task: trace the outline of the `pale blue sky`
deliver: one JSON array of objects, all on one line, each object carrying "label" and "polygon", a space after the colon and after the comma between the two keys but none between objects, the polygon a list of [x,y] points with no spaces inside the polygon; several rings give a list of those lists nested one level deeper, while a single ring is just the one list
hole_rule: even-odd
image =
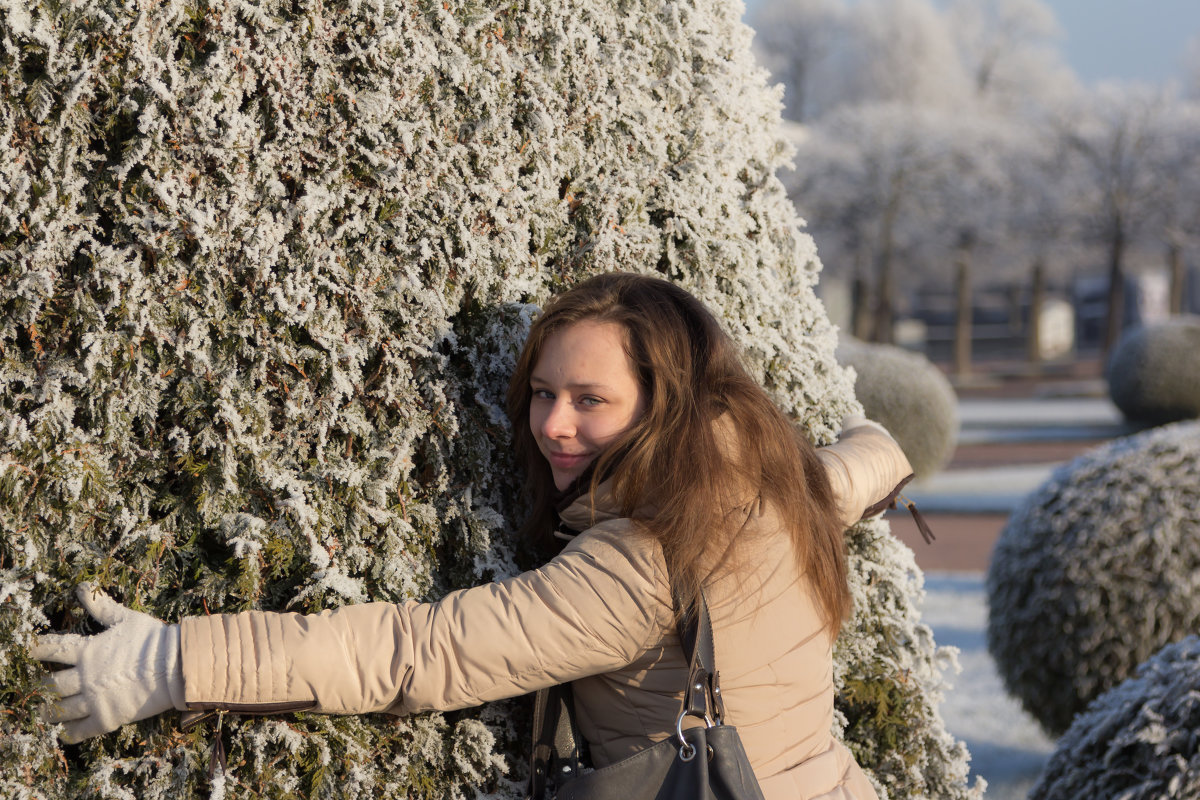
[{"label": "pale blue sky", "polygon": [[[1189,39],[1200,36],[1200,0],[1044,0],[1056,14],[1063,32],[1060,47],[1066,61],[1086,84],[1106,80],[1136,81],[1159,83],[1183,76],[1183,64]],[[772,0],[744,0],[748,8],[768,3]]]},{"label": "pale blue sky", "polygon": [[1064,33],[1062,48],[1067,61],[1085,82],[1110,79],[1143,81],[1157,83],[1182,76],[1184,59],[1188,40],[1200,34],[1200,0],[1045,0],[1055,12]]}]

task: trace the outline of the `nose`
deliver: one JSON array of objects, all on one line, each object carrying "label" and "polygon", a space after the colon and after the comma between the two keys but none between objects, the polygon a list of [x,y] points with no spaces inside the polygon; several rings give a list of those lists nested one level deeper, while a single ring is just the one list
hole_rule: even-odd
[{"label": "nose", "polygon": [[564,399],[560,398],[555,400],[542,423],[542,431],[544,436],[551,439],[565,439],[574,437],[576,428],[574,413],[569,404]]}]

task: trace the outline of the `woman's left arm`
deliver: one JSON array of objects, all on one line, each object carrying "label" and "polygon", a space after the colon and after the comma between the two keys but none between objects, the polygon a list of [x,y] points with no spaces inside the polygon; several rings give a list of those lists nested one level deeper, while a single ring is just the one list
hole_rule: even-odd
[{"label": "woman's left arm", "polygon": [[848,417],[843,423],[843,429],[836,443],[816,449],[817,455],[825,470],[837,499],[839,516],[844,526],[849,527],[863,518],[879,512],[893,501],[900,490],[913,476],[913,470],[907,458],[895,440],[881,425],[861,417]]}]

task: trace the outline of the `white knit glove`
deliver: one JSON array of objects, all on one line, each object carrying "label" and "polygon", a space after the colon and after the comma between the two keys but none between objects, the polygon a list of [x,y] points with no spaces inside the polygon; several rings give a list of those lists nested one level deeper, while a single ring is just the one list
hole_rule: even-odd
[{"label": "white knit glove", "polygon": [[72,634],[51,634],[40,636],[30,652],[34,659],[72,665],[70,669],[54,672],[46,680],[46,686],[58,697],[49,701],[45,717],[49,722],[64,723],[63,742],[72,743],[112,731],[124,724],[157,715],[173,708],[184,709],[184,687],[180,655],[179,625],[168,625],[148,615],[124,607],[93,586],[85,583],[77,587],[76,596],[90,615],[108,628],[95,636]]}]

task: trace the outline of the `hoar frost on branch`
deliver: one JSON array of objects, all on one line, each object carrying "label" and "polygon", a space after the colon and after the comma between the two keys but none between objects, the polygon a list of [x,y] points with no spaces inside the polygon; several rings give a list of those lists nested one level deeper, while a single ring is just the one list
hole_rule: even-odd
[{"label": "hoar frost on branch", "polygon": [[1197,734],[1200,730],[1200,639],[1193,635],[1173,644],[1167,645],[1138,667],[1136,674],[1101,695],[1082,712],[1063,735],[1029,795],[1030,800],[1088,800],[1095,797],[1119,797],[1131,800],[1154,800],[1165,797],[1193,797],[1200,793],[1200,751]]},{"label": "hoar frost on branch", "polygon": [[[720,313],[759,378],[818,443],[830,441],[837,419],[857,408],[848,376],[833,359],[835,333],[811,291],[820,264],[774,174],[789,155],[778,134],[780,103],[752,59],[736,2],[453,2],[117,2],[0,4],[0,378],[1,674],[0,796],[126,798],[369,795],[375,798],[513,796],[520,790],[521,704],[403,719],[302,716],[224,722],[229,769],[208,780],[208,731],[179,732],[175,718],[147,721],[81,747],[63,749],[33,713],[41,672],[24,651],[38,627],[83,628],[68,590],[84,578],[163,618],[255,608],[306,610],[365,600],[434,599],[450,589],[514,572],[522,556],[511,534],[521,512],[501,406],[505,382],[534,308],[554,291],[598,270],[655,271],[683,284]],[[837,655],[847,739],[891,796],[967,797],[965,751],[946,734],[936,713],[938,673],[945,658],[913,613],[920,573],[876,524],[852,538],[858,608]]]}]

